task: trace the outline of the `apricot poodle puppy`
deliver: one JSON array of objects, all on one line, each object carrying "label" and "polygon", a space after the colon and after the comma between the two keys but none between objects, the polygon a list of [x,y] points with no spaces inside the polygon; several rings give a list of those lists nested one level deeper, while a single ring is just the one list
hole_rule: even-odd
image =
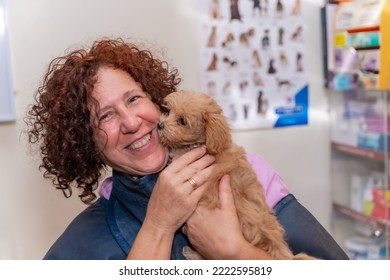
[{"label": "apricot poodle puppy", "polygon": [[[266,251],[275,259],[315,259],[303,253],[294,256],[284,239],[284,229],[279,223],[271,208],[266,203],[264,191],[247,159],[245,150],[232,142],[231,130],[221,108],[213,98],[205,93],[187,92],[175,92],[168,95],[164,101],[168,113],[162,115],[158,126],[160,138],[163,144],[169,147],[173,153],[182,153],[200,145],[205,145],[208,152],[216,157],[216,166],[211,185],[205,192],[200,202],[211,207],[218,207],[218,188],[221,177],[225,174],[229,174],[235,203],[243,234],[250,243]],[[184,253],[187,259],[203,259],[200,255],[189,248],[185,248]]]}]

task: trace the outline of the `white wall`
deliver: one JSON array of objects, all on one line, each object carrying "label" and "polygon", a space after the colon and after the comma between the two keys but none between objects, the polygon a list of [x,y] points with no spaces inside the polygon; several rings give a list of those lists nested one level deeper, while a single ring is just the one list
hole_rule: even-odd
[{"label": "white wall", "polygon": [[[43,179],[42,175],[39,171],[37,158],[30,156],[21,132],[24,128],[23,119],[28,104],[32,102],[32,97],[49,62],[54,56],[61,55],[66,48],[82,43],[88,43],[96,37],[107,36],[122,36],[149,41],[161,47],[166,56],[181,72],[183,79],[183,87],[197,89],[200,85],[199,62],[197,58],[199,51],[197,18],[198,0],[117,0],[113,1],[109,0],[8,0],[8,12],[17,121],[0,124],[0,214],[0,259],[40,259],[56,238],[75,215],[85,207],[76,196],[71,199],[65,199],[60,191],[54,189],[49,181]],[[307,32],[308,37],[310,113],[308,126],[234,133],[235,140],[249,149],[261,154],[269,161],[285,180],[291,190],[310,211],[328,228],[330,224],[329,147],[327,108],[327,98],[322,86],[322,71],[319,9],[323,1],[319,0],[303,1],[307,16]]]}]

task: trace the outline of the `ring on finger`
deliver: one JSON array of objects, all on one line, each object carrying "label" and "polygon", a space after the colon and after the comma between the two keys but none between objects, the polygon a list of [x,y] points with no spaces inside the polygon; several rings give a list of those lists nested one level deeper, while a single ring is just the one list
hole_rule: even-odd
[{"label": "ring on finger", "polygon": [[192,178],[190,178],[187,180],[194,190],[197,188],[197,183],[194,178],[190,177]]}]

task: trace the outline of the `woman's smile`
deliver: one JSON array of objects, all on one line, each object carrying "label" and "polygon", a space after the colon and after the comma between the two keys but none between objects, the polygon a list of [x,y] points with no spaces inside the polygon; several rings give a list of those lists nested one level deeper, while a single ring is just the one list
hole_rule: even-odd
[{"label": "woman's smile", "polygon": [[132,144],[127,147],[127,149],[133,150],[142,148],[143,147],[149,143],[151,139],[151,132],[141,139],[136,141]]}]

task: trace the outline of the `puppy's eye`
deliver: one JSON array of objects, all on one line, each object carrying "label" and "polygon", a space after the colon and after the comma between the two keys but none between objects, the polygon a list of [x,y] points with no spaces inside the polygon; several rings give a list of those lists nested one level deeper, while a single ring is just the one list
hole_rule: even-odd
[{"label": "puppy's eye", "polygon": [[183,117],[179,117],[179,119],[177,121],[178,124],[182,126],[185,126],[187,124],[185,118]]}]

